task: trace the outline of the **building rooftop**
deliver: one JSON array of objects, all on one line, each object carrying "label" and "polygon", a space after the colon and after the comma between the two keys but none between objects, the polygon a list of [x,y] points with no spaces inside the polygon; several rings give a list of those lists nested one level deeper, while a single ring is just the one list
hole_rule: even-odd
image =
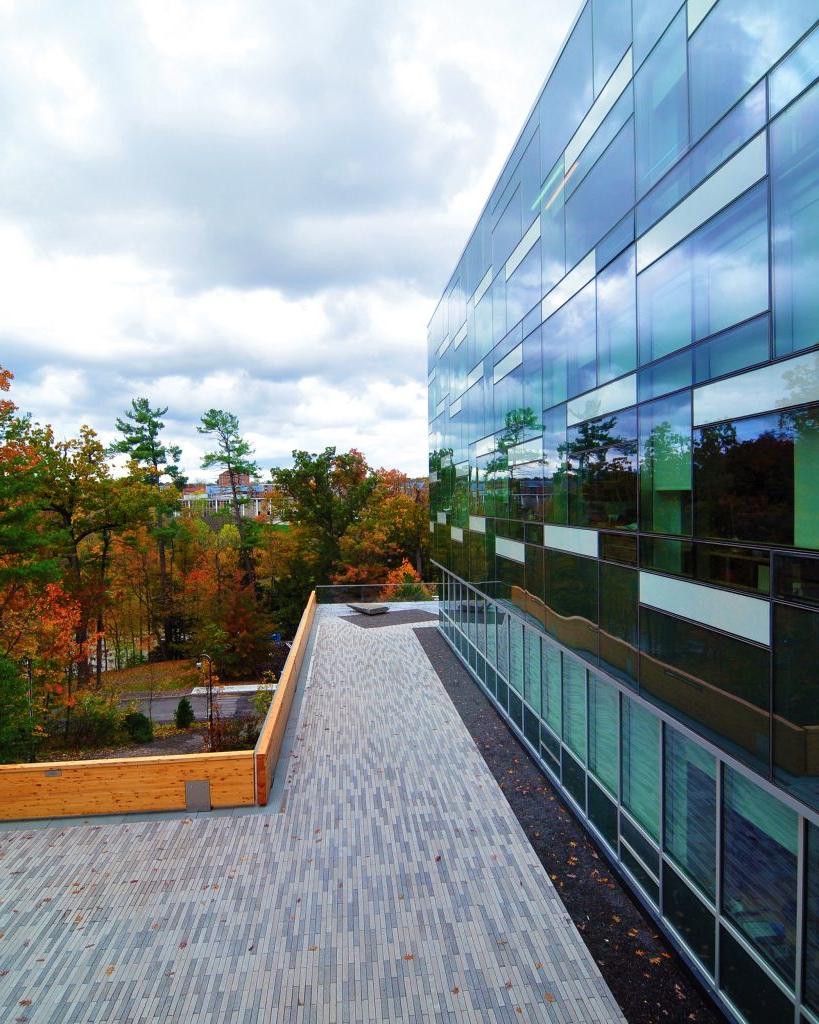
[{"label": "building rooftop", "polygon": [[0,1018],[50,1022],[182,1020],[189,1022],[321,1021],[489,1021],[608,1022],[625,1020],[546,874],[420,645],[414,628],[434,628],[428,605],[417,605],[419,621],[390,623],[389,614],[362,630],[341,606],[319,606],[270,803],[267,807],[203,814],[6,826],[0,840]]}]

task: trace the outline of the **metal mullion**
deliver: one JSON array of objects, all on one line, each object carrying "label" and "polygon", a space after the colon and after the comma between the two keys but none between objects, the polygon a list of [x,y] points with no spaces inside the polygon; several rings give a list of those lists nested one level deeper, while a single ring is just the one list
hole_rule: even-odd
[{"label": "metal mullion", "polygon": [[[749,779],[760,788],[819,828],[819,812],[796,799],[787,791],[778,787],[762,773],[732,756],[729,752],[703,736],[679,718],[646,699],[641,693],[598,667],[594,671],[627,698],[633,700],[662,722],[666,722],[683,736],[735,771]],[[590,666],[589,662],[564,646],[554,638],[546,635],[541,626],[535,625],[504,605],[502,609],[506,615],[515,617],[538,632],[559,650],[563,659],[570,658],[587,670]],[[497,600],[488,597],[498,608]],[[765,645],[756,645],[765,650]],[[433,563],[445,570],[439,563]],[[753,645],[752,641],[743,641]]]},{"label": "metal mullion", "polygon": [[660,851],[657,840],[651,836],[643,825],[639,823],[632,813],[627,807],[622,806],[621,808],[624,815],[628,821],[652,847],[658,847],[658,854]]},{"label": "metal mullion", "polygon": [[[730,934],[732,938],[762,972],[792,1003],[795,999],[794,992],[786,981],[780,976],[776,970],[752,944],[742,931],[726,917],[722,921],[722,927]],[[730,997],[725,995],[720,989],[722,997],[730,1001]]]},{"label": "metal mullion", "polygon": [[715,907],[710,899],[690,877],[685,874],[669,855],[665,854],[661,854],[661,871],[664,864],[667,865],[682,882],[686,885],[688,889],[710,913],[715,914]]},{"label": "metal mullion", "polygon": [[796,941],[795,946],[796,959],[794,981],[794,990],[796,994],[794,1024],[799,1024],[799,1005],[804,999],[804,957],[805,915],[807,895],[807,824],[804,818],[800,816],[798,830],[797,867]]},{"label": "metal mullion", "polygon": [[714,941],[715,958],[714,963],[714,979],[716,987],[720,990],[720,969],[721,965],[720,950],[720,926],[722,914],[722,884],[723,836],[722,819],[724,762],[717,757],[716,764],[715,824],[716,828],[715,837],[715,913],[714,926],[715,930]]},{"label": "metal mullion", "polygon": [[659,904],[661,914],[664,906],[663,900],[664,890],[662,864],[662,853],[664,848],[665,800],[664,769],[665,740],[666,724],[660,720],[659,725],[659,742],[658,789],[659,810],[658,835],[659,863],[658,868]]},{"label": "metal mullion", "polygon": [[[652,879],[654,881],[659,885],[659,878],[656,872],[647,865],[639,854],[631,846],[626,839],[621,839],[622,844]],[[626,863],[625,867],[628,871],[628,866]]]}]

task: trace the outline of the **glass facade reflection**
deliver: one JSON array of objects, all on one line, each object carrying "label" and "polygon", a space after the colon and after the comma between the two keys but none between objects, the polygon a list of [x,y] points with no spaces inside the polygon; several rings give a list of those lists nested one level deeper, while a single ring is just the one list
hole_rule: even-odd
[{"label": "glass facade reflection", "polygon": [[819,913],[819,62],[817,0],[587,0],[444,291],[429,326],[430,541],[442,576],[441,628],[453,647],[722,1005],[737,1021],[819,1020]]}]

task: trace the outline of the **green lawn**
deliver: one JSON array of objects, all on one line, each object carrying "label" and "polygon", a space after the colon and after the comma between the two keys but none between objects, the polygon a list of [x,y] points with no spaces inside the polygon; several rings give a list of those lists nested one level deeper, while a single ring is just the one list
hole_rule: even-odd
[{"label": "green lawn", "polygon": [[117,691],[125,695],[130,692],[147,692],[152,691],[156,693],[187,689],[202,683],[202,675],[190,660],[184,659],[144,664],[127,669],[106,671],[102,675],[102,686],[107,690]]}]

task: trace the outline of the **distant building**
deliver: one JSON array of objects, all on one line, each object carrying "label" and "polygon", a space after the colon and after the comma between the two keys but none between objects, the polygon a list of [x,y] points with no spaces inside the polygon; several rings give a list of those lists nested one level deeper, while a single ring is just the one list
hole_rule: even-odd
[{"label": "distant building", "polygon": [[[216,483],[196,482],[185,485],[180,500],[181,507],[214,515],[230,511],[233,496],[229,472],[225,471],[218,476]],[[237,489],[242,500],[241,516],[252,518],[260,516],[271,517],[272,488],[269,482],[254,481],[246,474],[237,474]]]}]

